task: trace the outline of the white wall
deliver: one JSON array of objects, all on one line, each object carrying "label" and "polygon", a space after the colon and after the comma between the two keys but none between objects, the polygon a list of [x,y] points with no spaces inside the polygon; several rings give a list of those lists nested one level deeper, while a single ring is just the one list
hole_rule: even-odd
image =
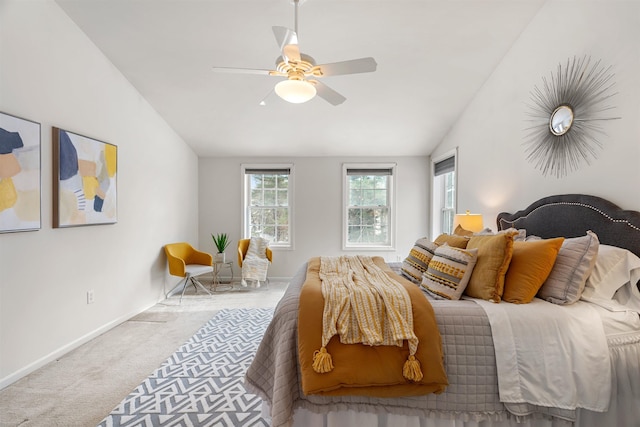
[{"label": "white wall", "polygon": [[[294,250],[274,249],[274,259],[269,271],[269,277],[292,277],[303,263],[314,256],[343,254],[341,242],[342,236],[342,164],[352,162],[396,162],[396,219],[397,227],[396,250],[389,252],[367,252],[372,255],[385,257],[388,261],[395,261],[399,255],[404,260],[416,239],[427,235],[428,223],[428,207],[429,157],[412,157],[382,158],[342,158],[328,157],[274,158],[201,158],[199,164],[199,246],[214,253],[211,233],[228,233],[233,241],[226,254],[234,260],[237,242],[241,235],[242,191],[241,164],[257,164],[293,163],[295,169],[294,186]],[[240,273],[236,262],[234,266],[236,274]]]},{"label": "white wall", "polygon": [[[513,212],[540,198],[554,194],[581,193],[603,197],[627,209],[640,210],[638,187],[640,183],[640,48],[640,1],[564,1],[550,0],[541,9],[462,115],[445,139],[433,153],[434,157],[458,145],[458,211],[469,210],[485,214],[485,225],[495,227],[495,216],[502,211]],[[610,101],[616,108],[611,114],[623,118],[603,124],[607,135],[600,138],[604,148],[590,165],[583,163],[579,169],[563,178],[545,177],[527,161],[523,141],[527,124],[525,114],[530,92],[534,86],[541,87],[543,75],[548,79],[559,63],[565,64],[567,59],[589,55],[595,60],[600,59],[605,66],[612,65],[618,94]]]},{"label": "white wall", "polygon": [[[227,232],[236,243],[241,234],[241,163],[273,163],[292,162],[295,166],[295,250],[275,252],[270,277],[291,277],[310,256],[341,254],[342,163],[360,161],[397,162],[397,236],[395,252],[375,253],[392,260],[405,257],[416,238],[428,234],[429,158],[251,158],[197,159],[194,154],[52,0],[0,0],[0,111],[37,121],[42,124],[42,230],[0,235],[0,388],[161,299],[174,282],[167,274],[161,245],[174,241],[189,241],[213,253],[210,233]],[[438,155],[458,146],[459,208],[484,213],[487,226],[499,211],[521,209],[530,202],[547,195],[574,192],[593,194],[606,198],[626,208],[639,210],[640,156],[640,10],[639,1],[571,1],[549,0],[530,24],[433,155]],[[525,105],[531,89],[567,58],[586,54],[614,66],[618,93],[614,100],[620,120],[606,124],[605,148],[591,166],[586,165],[562,179],[545,177],[524,158]],[[52,230],[51,125],[118,145],[118,224]],[[96,303],[86,305],[86,290],[95,289]]]},{"label": "white wall", "polygon": [[[162,246],[171,241],[197,241],[198,196],[197,191],[197,157],[54,2],[47,0],[15,1],[0,0],[0,111],[41,123],[42,203],[42,228],[38,231],[0,234],[0,389],[95,335],[156,303],[174,282],[167,274]],[[52,230],[52,125],[114,144],[118,146],[118,224]],[[95,290],[95,304],[87,305],[86,291]]]}]

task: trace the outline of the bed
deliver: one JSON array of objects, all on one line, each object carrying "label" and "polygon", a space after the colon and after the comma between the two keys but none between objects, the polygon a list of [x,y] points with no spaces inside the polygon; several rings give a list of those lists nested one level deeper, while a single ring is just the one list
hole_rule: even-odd
[{"label": "bed", "polygon": [[[640,303],[640,212],[623,210],[611,202],[593,196],[572,194],[546,197],[513,214],[501,213],[497,218],[498,231],[515,229],[528,239],[579,238],[594,233],[598,238],[599,248],[586,285],[574,303],[560,305],[537,297],[529,304],[496,303],[469,297],[454,301],[430,299],[440,332],[445,366],[449,384],[443,393],[397,397],[384,397],[353,395],[328,396],[302,393],[297,331],[301,289],[307,276],[307,264],[300,267],[274,311],[274,315],[245,377],[246,388],[263,399],[265,417],[271,420],[273,426],[344,426],[349,425],[400,426],[566,426],[640,426]],[[519,364],[521,353],[533,353],[532,348],[543,353]],[[538,324],[537,318],[548,318],[551,326],[527,329]],[[549,338],[555,344],[535,348],[536,338],[538,345]],[[539,359],[548,359],[540,367],[545,373],[536,371]],[[397,273],[401,265],[392,262],[389,267]],[[533,341],[531,349],[525,349],[530,337]],[[569,357],[559,359],[557,349]],[[512,377],[512,370],[523,370]],[[513,392],[513,387],[525,387]]]}]

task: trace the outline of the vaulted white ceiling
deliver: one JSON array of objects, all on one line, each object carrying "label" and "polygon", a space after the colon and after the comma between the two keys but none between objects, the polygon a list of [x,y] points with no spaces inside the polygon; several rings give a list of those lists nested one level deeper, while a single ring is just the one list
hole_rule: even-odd
[{"label": "vaulted white ceiling", "polygon": [[294,27],[294,6],[291,0],[55,0],[67,14],[199,156],[319,156],[426,155],[434,149],[546,0],[306,0],[300,3],[298,27],[300,49],[321,64],[369,56],[374,57],[378,65],[374,73],[326,77],[321,81],[348,99],[336,107],[317,97],[304,104],[290,104],[271,94],[265,107],[258,104],[281,78],[261,75],[213,73],[213,66],[273,69],[279,52],[271,26]]}]

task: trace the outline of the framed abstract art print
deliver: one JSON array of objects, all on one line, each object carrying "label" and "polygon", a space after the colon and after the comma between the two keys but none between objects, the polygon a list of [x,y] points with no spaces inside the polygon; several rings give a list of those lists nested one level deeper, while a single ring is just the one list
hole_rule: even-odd
[{"label": "framed abstract art print", "polygon": [[117,222],[117,146],[54,127],[52,136],[53,144],[53,228],[60,228],[104,224],[113,224]]},{"label": "framed abstract art print", "polygon": [[0,233],[9,232],[40,230],[41,224],[41,128],[39,123],[24,119],[4,113],[0,113]]}]

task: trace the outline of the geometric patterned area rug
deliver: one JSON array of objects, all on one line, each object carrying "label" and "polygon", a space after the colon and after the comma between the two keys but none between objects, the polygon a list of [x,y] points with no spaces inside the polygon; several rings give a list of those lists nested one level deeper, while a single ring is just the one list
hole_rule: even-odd
[{"label": "geometric patterned area rug", "polygon": [[226,309],[219,312],[127,397],[100,423],[98,427],[155,427],[160,426],[231,427],[270,426],[261,416],[261,399],[254,395],[247,393],[243,385],[244,377],[273,314],[273,308],[253,308],[249,309]]}]

